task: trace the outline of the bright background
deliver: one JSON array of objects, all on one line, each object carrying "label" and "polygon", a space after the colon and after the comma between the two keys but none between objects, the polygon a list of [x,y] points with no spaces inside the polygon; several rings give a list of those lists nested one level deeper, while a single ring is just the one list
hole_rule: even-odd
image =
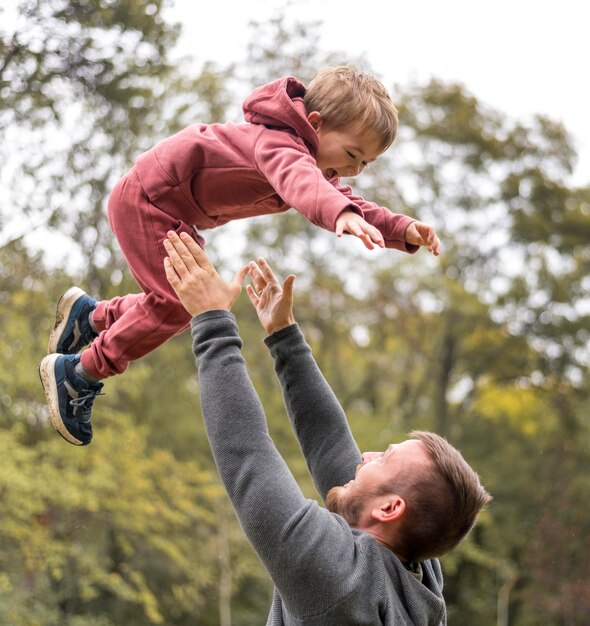
[{"label": "bright background", "polygon": [[588,184],[590,167],[590,88],[588,84],[590,4],[584,0],[563,0],[559,2],[543,0],[404,0],[304,0],[288,3],[283,0],[257,0],[253,2],[196,2],[192,0],[174,0],[170,13],[183,27],[181,50],[201,61],[210,60],[225,64],[243,59],[250,34],[248,27],[249,21],[264,21],[281,11],[298,21],[317,20],[323,23],[321,46],[326,50],[350,51],[351,56],[365,55],[372,69],[388,84],[435,78],[462,83],[481,101],[511,116],[524,119],[536,114],[543,114],[563,123],[573,136],[580,159],[574,175],[575,183]]}]

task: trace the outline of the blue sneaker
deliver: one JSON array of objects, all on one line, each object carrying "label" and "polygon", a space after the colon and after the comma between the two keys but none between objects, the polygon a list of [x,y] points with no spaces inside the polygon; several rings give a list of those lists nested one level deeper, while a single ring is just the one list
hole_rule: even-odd
[{"label": "blue sneaker", "polygon": [[100,393],[103,386],[101,382],[92,383],[74,373],[74,368],[80,359],[80,355],[69,355],[51,354],[44,357],[39,366],[39,375],[43,385],[49,408],[50,417],[53,425],[62,437],[74,445],[88,445],[92,439],[92,429],[90,421],[92,406],[96,395]]},{"label": "blue sneaker", "polygon": [[96,307],[98,302],[78,287],[72,287],[62,294],[57,304],[56,317],[53,330],[50,335],[47,350],[48,354],[56,353],[63,354],[75,354],[91,342],[98,336],[90,324],[89,315]]}]

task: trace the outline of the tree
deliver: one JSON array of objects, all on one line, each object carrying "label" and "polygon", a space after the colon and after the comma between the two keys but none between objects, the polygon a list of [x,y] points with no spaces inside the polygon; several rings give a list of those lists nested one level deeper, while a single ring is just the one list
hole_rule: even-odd
[{"label": "tree", "polygon": [[[231,70],[216,69],[213,63],[205,63],[200,76],[185,78],[167,58],[178,37],[179,26],[167,24],[162,15],[163,0],[125,0],[117,2],[62,0],[20,0],[13,29],[0,33],[0,135],[3,147],[0,156],[9,163],[0,181],[9,191],[13,200],[9,208],[0,214],[0,226],[22,237],[35,230],[67,239],[70,253],[87,274],[87,281],[103,292],[109,287],[98,270],[111,262],[111,272],[122,263],[105,216],[106,199],[114,182],[130,167],[138,154],[197,114],[204,117],[222,112],[227,101],[219,78]],[[201,93],[201,102],[187,95]]]}]

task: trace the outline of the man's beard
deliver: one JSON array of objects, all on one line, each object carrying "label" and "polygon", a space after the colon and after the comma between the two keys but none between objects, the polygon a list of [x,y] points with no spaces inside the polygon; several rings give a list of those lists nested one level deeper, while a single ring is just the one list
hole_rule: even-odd
[{"label": "man's beard", "polygon": [[352,527],[357,527],[367,497],[363,494],[356,494],[350,490],[343,487],[333,487],[328,492],[326,496],[326,506],[329,511],[339,514]]}]

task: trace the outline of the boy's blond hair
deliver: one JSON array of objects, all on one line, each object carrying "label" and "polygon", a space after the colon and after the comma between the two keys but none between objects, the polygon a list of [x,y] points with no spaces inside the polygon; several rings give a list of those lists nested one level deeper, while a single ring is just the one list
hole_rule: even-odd
[{"label": "boy's blond hair", "polygon": [[352,65],[344,65],[333,67],[327,67],[319,71],[307,88],[304,98],[307,114],[316,111],[320,113],[324,124],[331,129],[340,129],[347,126],[359,125],[365,130],[374,131],[381,140],[381,147],[384,151],[392,144],[396,136],[398,123],[398,113],[384,85],[373,76],[362,72]]}]

